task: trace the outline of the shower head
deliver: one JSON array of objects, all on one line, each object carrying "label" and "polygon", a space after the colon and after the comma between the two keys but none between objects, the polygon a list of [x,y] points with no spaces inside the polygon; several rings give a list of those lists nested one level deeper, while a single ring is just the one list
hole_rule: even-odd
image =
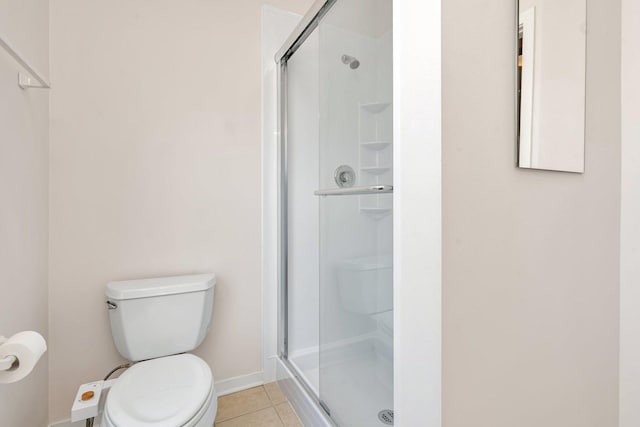
[{"label": "shower head", "polygon": [[360,65],[360,61],[354,57],[345,54],[344,56],[343,54],[341,59],[343,64],[348,65],[352,69],[357,69]]}]

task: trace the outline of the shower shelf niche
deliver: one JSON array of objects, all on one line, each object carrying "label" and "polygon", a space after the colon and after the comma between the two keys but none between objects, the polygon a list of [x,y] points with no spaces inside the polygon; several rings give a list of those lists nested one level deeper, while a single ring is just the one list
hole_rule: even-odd
[{"label": "shower shelf niche", "polygon": [[392,169],[389,167],[381,167],[375,166],[377,167],[361,167],[360,170],[369,174],[374,175],[381,175],[385,173],[390,171]]},{"label": "shower shelf niche", "polygon": [[374,102],[372,103],[368,103],[360,104],[360,108],[368,112],[373,114],[377,114],[382,112],[388,108],[391,104],[390,102]]},{"label": "shower shelf niche", "polygon": [[[391,102],[372,102],[359,104],[359,161],[360,179],[362,185],[393,185],[392,156],[392,131]],[[377,221],[382,219],[392,214],[393,197],[389,194],[379,194],[373,195],[359,196],[359,212]]]},{"label": "shower shelf niche", "polygon": [[369,141],[365,142],[361,142],[360,145],[363,149],[364,148],[368,150],[377,151],[385,150],[384,149],[391,146],[391,142],[385,141]]},{"label": "shower shelf niche", "polygon": [[376,219],[381,219],[392,213],[392,207],[374,207],[360,206],[360,212]]}]

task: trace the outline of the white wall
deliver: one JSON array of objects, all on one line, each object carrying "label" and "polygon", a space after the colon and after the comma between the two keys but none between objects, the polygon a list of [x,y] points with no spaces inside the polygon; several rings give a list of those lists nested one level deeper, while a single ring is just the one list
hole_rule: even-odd
[{"label": "white wall", "polygon": [[[50,272],[51,342],[50,422],[67,419],[74,392],[80,383],[102,377],[121,360],[112,342],[102,293],[108,280],[210,271],[218,274],[213,328],[197,353],[211,365],[216,381],[262,371],[261,329],[260,128],[260,86],[261,82],[260,27],[262,0],[246,0],[229,2],[125,0],[107,3],[79,0],[59,0],[51,3],[52,78],[56,83],[51,102],[51,264]],[[310,1],[275,0],[269,3],[303,13]]]},{"label": "white wall", "polygon": [[640,167],[640,119],[640,84],[637,79],[640,73],[640,0],[622,0],[622,80],[621,84],[622,104],[622,146],[621,203],[620,312],[620,427],[634,427],[640,425]]},{"label": "white wall", "polygon": [[443,424],[447,427],[615,427],[618,422],[618,373],[620,177],[620,3],[612,0],[589,0],[587,5],[586,166],[584,175],[519,169],[514,166],[514,0],[449,0],[443,4],[443,246],[444,253],[443,354]]},{"label": "white wall", "polygon": [[[384,101],[389,103],[391,98],[381,99],[380,94],[390,92],[391,80],[378,80],[378,56],[385,56],[390,64],[391,46],[382,44],[375,30],[379,30],[381,19],[372,18],[377,15],[387,16],[383,26],[388,32],[391,26],[390,2],[380,1],[367,4],[357,1],[346,1],[337,5],[324,17],[319,30],[320,75],[319,79],[320,97],[319,132],[320,142],[318,154],[320,188],[337,188],[334,178],[335,169],[341,165],[350,165],[356,173],[356,186],[372,185],[376,183],[393,184],[392,169],[377,177],[367,173],[362,168],[378,166],[392,167],[391,148],[386,150],[387,157],[376,163],[376,153],[361,148],[359,143],[374,139],[375,129],[391,122],[391,108],[378,118],[361,110],[360,104]],[[382,256],[390,257],[393,249],[390,241],[386,239],[387,246],[379,245],[379,235],[390,235],[392,228],[392,216],[376,219],[359,208],[393,200],[391,195],[371,196],[324,197],[320,199],[320,345],[325,348],[346,339],[356,339],[375,330],[376,323],[373,317],[347,310],[340,296],[341,272],[345,261],[360,263],[361,257]],[[352,69],[340,61],[343,54],[354,56],[361,62],[357,69]],[[388,281],[389,291],[394,283]],[[325,396],[332,392],[325,389]],[[365,132],[369,137],[363,140]]]},{"label": "white wall", "polygon": [[[8,337],[22,330],[36,330],[48,339],[47,298],[48,228],[48,132],[49,92],[45,90],[21,90],[17,85],[17,73],[23,69],[0,47],[0,199],[2,203],[0,211],[0,334]],[[48,0],[14,1],[0,0],[0,36],[7,39],[23,57],[48,76]],[[47,399],[48,353],[45,353],[33,372],[22,381],[12,384],[0,384],[0,425],[4,427],[45,426],[47,419]]]},{"label": "white wall", "polygon": [[394,381],[395,425],[399,427],[438,427],[442,424],[441,408],[442,272],[441,129],[441,49],[441,2],[437,0],[422,1],[408,0],[394,0],[393,5],[394,175]]}]

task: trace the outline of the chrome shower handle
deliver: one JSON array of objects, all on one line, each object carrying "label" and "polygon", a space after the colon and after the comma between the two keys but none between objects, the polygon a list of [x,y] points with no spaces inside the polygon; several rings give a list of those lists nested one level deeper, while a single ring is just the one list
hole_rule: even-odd
[{"label": "chrome shower handle", "polygon": [[320,196],[329,196],[352,195],[365,195],[370,194],[393,193],[393,186],[389,185],[373,185],[374,186],[340,188],[316,190],[313,194]]}]

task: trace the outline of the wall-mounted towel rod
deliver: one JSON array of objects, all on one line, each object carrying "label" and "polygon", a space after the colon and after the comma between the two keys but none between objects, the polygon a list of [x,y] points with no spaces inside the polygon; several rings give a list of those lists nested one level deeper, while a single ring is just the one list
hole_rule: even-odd
[{"label": "wall-mounted towel rod", "polygon": [[17,52],[7,41],[7,39],[0,35],[0,45],[30,74],[30,76],[23,73],[18,73],[18,84],[22,89],[33,88],[38,88],[49,89],[50,85],[37,70],[36,70],[24,59]]}]

